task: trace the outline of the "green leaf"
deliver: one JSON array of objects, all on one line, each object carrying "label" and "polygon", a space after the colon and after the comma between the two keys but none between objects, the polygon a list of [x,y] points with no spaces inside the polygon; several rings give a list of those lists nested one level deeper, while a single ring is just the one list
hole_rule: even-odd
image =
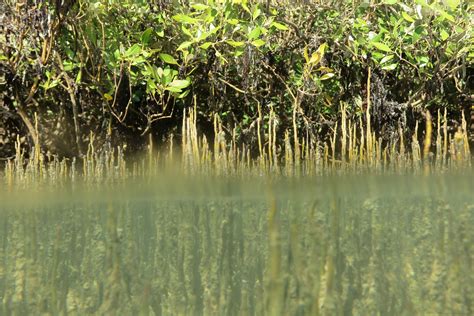
[{"label": "green leaf", "polygon": [[155,82],[151,79],[148,79],[147,82],[147,92],[151,92],[153,93],[157,90],[157,86]]},{"label": "green leaf", "polygon": [[387,45],[383,43],[375,42],[371,42],[371,46],[372,45],[376,48],[380,50],[386,52],[390,52],[388,53],[392,52],[392,49]]},{"label": "green leaf", "polygon": [[323,43],[318,47],[317,51],[319,54],[324,55],[325,51],[326,50],[328,46],[327,43]]},{"label": "green leaf", "polygon": [[204,40],[212,34],[209,32],[199,32],[199,30],[197,35],[198,35],[196,39],[197,42]]},{"label": "green leaf", "polygon": [[124,57],[132,57],[137,55],[141,52],[141,48],[139,44],[135,44],[132,46],[125,52]]},{"label": "green leaf", "polygon": [[380,64],[382,64],[386,63],[394,58],[394,55],[387,55],[385,56],[381,59]]},{"label": "green leaf", "polygon": [[385,55],[385,54],[378,51],[374,51],[373,53],[372,51],[372,58],[378,61],[379,60],[381,60]]},{"label": "green leaf", "polygon": [[181,93],[182,91],[182,89],[175,87],[166,87],[166,89],[165,90],[176,93]]},{"label": "green leaf", "polygon": [[190,92],[190,90],[186,90],[177,97],[179,99],[186,97]]},{"label": "green leaf", "polygon": [[449,14],[445,11],[436,5],[434,4],[430,5],[431,8],[440,14],[441,17],[446,19],[452,22],[455,22],[455,20],[453,16]]},{"label": "green leaf", "polygon": [[398,64],[396,63],[392,63],[394,64],[390,64],[386,66],[382,67],[382,70],[386,70],[390,71],[396,69],[396,68]]},{"label": "green leaf", "polygon": [[264,44],[265,46],[265,41],[261,40],[263,39],[258,39],[253,41],[252,40],[251,44],[258,48],[259,47],[263,46]]},{"label": "green leaf", "polygon": [[322,43],[318,48],[316,52],[314,52],[308,62],[310,64],[318,64],[321,60],[323,56],[328,45],[326,44],[328,43]]},{"label": "green leaf", "polygon": [[416,59],[418,63],[418,65],[421,69],[421,67],[426,67],[430,61],[430,59],[426,56],[420,56],[422,57],[417,57]]},{"label": "green leaf", "polygon": [[76,77],[76,78],[75,82],[78,83],[80,83],[82,78],[82,71],[80,68],[79,71]]},{"label": "green leaf", "polygon": [[261,12],[261,10],[257,7],[259,6],[256,6],[252,15],[252,19],[254,20],[258,18],[260,16]]},{"label": "green leaf", "polygon": [[330,68],[325,66],[321,66],[316,70],[323,72],[333,72],[333,69]]},{"label": "green leaf", "polygon": [[229,19],[227,22],[228,24],[235,25],[239,24],[240,21],[238,19],[232,18],[234,19]]},{"label": "green leaf", "polygon": [[440,33],[440,36],[443,41],[444,41],[449,38],[449,34],[446,30],[442,29]]},{"label": "green leaf", "polygon": [[201,45],[199,47],[205,50],[206,50],[212,45],[214,44],[211,42],[206,42]]},{"label": "green leaf", "polygon": [[169,72],[169,69],[166,69],[168,73],[166,75],[165,72],[161,67],[156,68],[156,65],[153,69],[154,74],[156,79],[160,81],[163,76],[167,76]]},{"label": "green leaf", "polygon": [[160,37],[164,37],[164,30],[162,26],[157,26],[156,30],[156,34]]},{"label": "green leaf", "polygon": [[451,10],[455,10],[459,5],[461,1],[459,0],[445,0],[445,3],[449,6]]},{"label": "green leaf", "polygon": [[184,34],[192,38],[194,38],[193,34],[192,34],[183,24],[181,28]]},{"label": "green leaf", "polygon": [[176,21],[181,23],[185,23],[194,24],[197,22],[197,19],[196,19],[184,14],[178,14],[171,17]]},{"label": "green leaf", "polygon": [[277,22],[273,22],[272,21],[271,26],[273,26],[279,30],[283,30],[284,31],[288,30],[288,27],[285,25],[281,23]]},{"label": "green leaf", "polygon": [[251,14],[250,10],[247,5],[246,2],[248,1],[243,2],[245,1],[242,1],[241,5],[244,10],[250,14]]},{"label": "green leaf", "polygon": [[108,93],[104,93],[103,97],[108,101],[114,100],[113,99],[113,97]]},{"label": "green leaf", "polygon": [[178,88],[179,89],[183,89],[189,86],[190,84],[190,80],[186,79],[187,80],[180,80],[176,79],[171,82],[168,87]]},{"label": "green leaf", "polygon": [[422,35],[425,29],[424,28],[422,25],[418,25],[415,29],[413,34],[412,37],[412,42],[413,44],[417,42]]},{"label": "green leaf", "polygon": [[203,11],[209,8],[209,6],[204,4],[198,3],[194,4],[192,4],[191,7],[198,11]]},{"label": "green leaf", "polygon": [[322,81],[330,79],[336,75],[333,73],[328,73],[324,74],[321,78],[320,76],[320,79]]},{"label": "green leaf", "polygon": [[233,47],[239,47],[245,45],[245,43],[240,41],[228,40],[225,42]]},{"label": "green leaf", "polygon": [[191,41],[186,41],[182,43],[181,43],[177,49],[177,51],[181,51],[187,48],[193,44],[193,42]]},{"label": "green leaf", "polygon": [[145,62],[146,60],[143,56],[140,56],[133,58],[132,62],[133,60],[133,63],[131,64],[135,65]]},{"label": "green leaf", "polygon": [[174,57],[168,54],[162,53],[160,53],[159,56],[162,61],[168,64],[171,64],[178,65],[178,63]]},{"label": "green leaf", "polygon": [[153,32],[153,28],[150,27],[143,32],[141,36],[141,40],[142,44],[147,45],[149,42],[151,38],[151,36]]},{"label": "green leaf", "polygon": [[238,57],[242,55],[245,51],[245,47],[237,47],[234,51],[233,53],[235,57]]},{"label": "green leaf", "polygon": [[386,4],[391,5],[395,4],[399,1],[397,0],[384,0],[383,2]]},{"label": "green leaf", "polygon": [[403,11],[402,13],[402,17],[407,21],[411,23],[415,22],[415,21],[410,15]]},{"label": "green leaf", "polygon": [[[71,62],[67,60],[64,60],[63,62],[63,66],[65,71],[70,71],[74,69],[75,67],[76,69],[76,65]],[[4,55],[0,55],[0,60],[3,60],[2,57]]]},{"label": "green leaf", "polygon": [[261,33],[261,28],[259,27],[254,28],[248,35],[248,39],[250,40],[253,40],[259,37]]},{"label": "green leaf", "polygon": [[322,55],[318,52],[314,52],[309,60],[308,64],[317,64],[321,61],[322,57]]}]

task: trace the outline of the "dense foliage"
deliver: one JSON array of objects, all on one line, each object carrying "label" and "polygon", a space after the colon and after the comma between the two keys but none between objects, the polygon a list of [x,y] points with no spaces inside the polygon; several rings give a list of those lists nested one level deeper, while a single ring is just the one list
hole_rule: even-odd
[{"label": "dense foliage", "polygon": [[24,147],[40,146],[43,151],[69,156],[82,155],[93,134],[100,146],[127,143],[132,150],[141,147],[149,133],[157,140],[179,133],[185,107],[196,107],[199,131],[213,138],[213,120],[222,122],[224,136],[255,147],[257,130],[274,116],[277,136],[282,140],[286,131],[325,138],[334,127],[342,104],[346,107],[350,118],[364,122],[370,109],[372,125],[378,134],[389,142],[401,127],[408,131],[427,108],[435,115],[438,109],[447,109],[459,119],[459,112],[469,105],[473,55],[472,6],[468,1],[452,0],[441,3],[428,1],[334,1],[277,3],[240,0],[217,1],[101,0],[34,1],[5,0],[0,5],[2,24],[0,62],[0,156],[14,156],[14,143],[18,138]]}]

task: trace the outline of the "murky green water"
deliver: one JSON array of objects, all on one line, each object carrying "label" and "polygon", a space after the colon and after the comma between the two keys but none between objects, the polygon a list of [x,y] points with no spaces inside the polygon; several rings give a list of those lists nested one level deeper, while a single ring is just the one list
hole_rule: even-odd
[{"label": "murky green water", "polygon": [[84,186],[65,184],[62,190],[46,187],[23,191],[2,189],[0,195],[0,294],[2,315],[138,315],[470,315],[474,314],[474,177],[468,173],[448,176],[416,177],[408,176],[378,177],[362,176],[291,180],[263,180],[241,181],[201,179],[167,178],[124,184]]}]

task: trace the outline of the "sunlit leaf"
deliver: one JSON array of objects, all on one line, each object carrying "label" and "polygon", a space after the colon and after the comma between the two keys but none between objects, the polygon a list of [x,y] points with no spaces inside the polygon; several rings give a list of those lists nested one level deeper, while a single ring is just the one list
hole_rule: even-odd
[{"label": "sunlit leaf", "polygon": [[133,62],[132,63],[133,65],[137,65],[142,63],[146,61],[146,59],[142,56],[140,54],[140,56],[133,58]]},{"label": "sunlit leaf", "polygon": [[148,79],[147,82],[147,91],[150,92],[155,92],[153,91],[157,90],[157,86],[155,82],[151,79]]},{"label": "sunlit leaf", "polygon": [[316,52],[314,52],[311,57],[308,63],[311,64],[317,64],[321,61],[322,57],[322,55],[320,53]]},{"label": "sunlit leaf", "polygon": [[142,44],[147,45],[149,42],[151,38],[151,36],[153,32],[153,28],[150,27],[143,32],[141,36],[141,40]]},{"label": "sunlit leaf", "polygon": [[447,30],[442,29],[440,33],[440,36],[443,41],[444,41],[449,38],[449,33],[445,31]]},{"label": "sunlit leaf", "polygon": [[250,14],[251,14],[250,10],[247,5],[247,0],[246,2],[245,0],[241,2],[241,5],[244,10]]},{"label": "sunlit leaf", "polygon": [[82,71],[80,68],[79,70],[75,80],[76,83],[80,83],[82,79]]},{"label": "sunlit leaf", "polygon": [[396,69],[396,68],[398,64],[396,63],[392,63],[394,64],[390,64],[386,66],[382,67],[382,70],[388,70],[390,71]]},{"label": "sunlit leaf", "polygon": [[317,51],[319,54],[324,55],[325,51],[326,50],[328,46],[327,43],[323,43],[318,47]]},{"label": "sunlit leaf", "polygon": [[459,5],[461,1],[459,0],[444,0],[447,5],[448,5],[451,10],[455,10]]},{"label": "sunlit leaf", "polygon": [[261,40],[263,39],[258,39],[256,40],[255,40],[251,42],[252,44],[253,45],[258,48],[259,47],[263,46],[264,44],[265,46],[265,41]]},{"label": "sunlit leaf", "polygon": [[243,47],[237,47],[234,51],[234,56],[237,57],[241,56],[245,51],[245,47],[241,46]]},{"label": "sunlit leaf", "polygon": [[376,51],[375,50],[372,54],[372,56],[375,60],[379,60],[383,58],[385,55],[384,53]]},{"label": "sunlit leaf", "polygon": [[387,45],[383,43],[377,42],[371,42],[371,46],[372,45],[378,49],[385,52],[392,52],[392,49]]},{"label": "sunlit leaf", "polygon": [[190,36],[188,37],[194,38],[193,34],[183,25],[182,25],[181,29],[185,35]]},{"label": "sunlit leaf", "polygon": [[157,26],[156,31],[156,35],[160,37],[164,37],[164,30],[162,26]]},{"label": "sunlit leaf", "polygon": [[420,63],[428,63],[429,61],[429,57],[425,56],[420,56],[422,57],[417,58]]},{"label": "sunlit leaf", "polygon": [[248,35],[248,39],[250,40],[253,40],[259,37],[261,33],[261,28],[259,27],[254,28]]},{"label": "sunlit leaf", "polygon": [[424,31],[424,27],[421,25],[420,25],[415,28],[415,29],[412,36],[412,43],[416,43],[422,35]]},{"label": "sunlit leaf", "polygon": [[202,11],[207,9],[210,7],[207,5],[199,3],[196,3],[191,5],[192,8],[198,11]]},{"label": "sunlit leaf", "polygon": [[455,22],[455,20],[453,16],[449,14],[438,6],[439,5],[433,4],[430,7],[434,10],[439,13],[441,17],[446,19],[452,22]]},{"label": "sunlit leaf", "polygon": [[168,54],[162,53],[160,53],[159,56],[162,61],[168,64],[173,64],[178,65],[178,63],[174,57]]},{"label": "sunlit leaf", "polygon": [[177,49],[177,51],[181,51],[187,48],[193,44],[193,42],[191,41],[186,41],[182,43],[181,43]]},{"label": "sunlit leaf", "polygon": [[285,25],[281,23],[277,22],[273,22],[272,21],[271,26],[273,26],[279,30],[284,30],[282,31],[288,30],[288,27]]},{"label": "sunlit leaf", "polygon": [[253,11],[252,18],[253,20],[257,19],[260,15],[261,14],[261,10],[257,7],[259,6],[255,6],[254,13]]},{"label": "sunlit leaf", "polygon": [[198,31],[198,38],[197,36],[196,41],[199,41],[197,42],[204,40],[211,35],[211,32],[203,32],[199,33]]},{"label": "sunlit leaf", "polygon": [[190,85],[190,81],[186,79],[187,80],[181,80],[175,79],[177,80],[173,80],[169,85],[169,87],[180,88],[178,89],[183,89],[189,86]]},{"label": "sunlit leaf", "polygon": [[[157,69],[155,66],[154,70],[156,74],[156,78],[158,79],[163,77],[164,75],[165,77],[165,70],[164,72],[163,68],[159,67]],[[169,74],[169,69],[167,69],[168,71]],[[156,69],[156,72],[155,70]]]},{"label": "sunlit leaf", "polygon": [[327,80],[332,78],[336,75],[333,73],[328,73],[324,74],[321,78],[320,76],[320,80]]},{"label": "sunlit leaf", "polygon": [[308,63],[313,64],[318,64],[321,60],[324,54],[327,47],[327,43],[323,43],[318,47],[317,51],[313,53]]},{"label": "sunlit leaf", "polygon": [[179,99],[186,97],[190,92],[190,90],[186,90],[177,97]]},{"label": "sunlit leaf", "polygon": [[176,93],[181,93],[182,91],[182,89],[175,87],[166,87],[165,90]]},{"label": "sunlit leaf", "polygon": [[113,98],[110,94],[106,93],[103,94],[104,100],[105,98],[108,102],[109,101],[113,100]]},{"label": "sunlit leaf", "polygon": [[228,40],[225,42],[234,47],[239,47],[245,45],[245,43],[240,41]]},{"label": "sunlit leaf", "polygon": [[325,66],[322,66],[317,69],[317,70],[323,72],[333,72],[333,69],[330,68]]},{"label": "sunlit leaf", "polygon": [[206,50],[214,43],[210,42],[206,42],[201,45],[199,47],[205,50]]},{"label": "sunlit leaf", "polygon": [[135,44],[132,46],[125,52],[124,57],[132,57],[137,55],[141,52],[141,48],[139,44]]},{"label": "sunlit leaf", "polygon": [[184,14],[178,14],[171,17],[176,21],[181,23],[185,23],[194,24],[198,21],[196,19]]},{"label": "sunlit leaf", "polygon": [[234,19],[230,19],[226,22],[232,25],[236,25],[239,24],[240,21],[238,19],[232,18]]},{"label": "sunlit leaf", "polygon": [[394,55],[387,55],[381,59],[380,64],[382,64],[386,63],[394,58]]},{"label": "sunlit leaf", "polygon": [[403,11],[402,12],[402,17],[407,21],[411,23],[415,22],[415,21],[410,15]]},{"label": "sunlit leaf", "polygon": [[[70,71],[72,70],[77,66],[71,62],[67,60],[64,60],[63,62],[63,66],[65,71]],[[2,60],[2,56],[0,56],[0,60]]]}]

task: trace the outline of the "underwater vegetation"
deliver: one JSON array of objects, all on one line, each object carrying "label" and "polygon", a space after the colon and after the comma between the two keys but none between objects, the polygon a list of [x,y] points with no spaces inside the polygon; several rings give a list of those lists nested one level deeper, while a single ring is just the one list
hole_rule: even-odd
[{"label": "underwater vegetation", "polygon": [[2,315],[344,315],[469,315],[473,314],[474,288],[473,258],[474,232],[474,199],[471,193],[474,187],[472,174],[449,176],[350,176],[323,177],[318,180],[309,179],[299,182],[256,179],[248,182],[225,179],[155,179],[145,184],[113,185],[98,191],[98,186],[77,188],[74,194],[68,189],[39,189],[27,196],[21,191],[1,196],[0,215],[0,310]]}]

